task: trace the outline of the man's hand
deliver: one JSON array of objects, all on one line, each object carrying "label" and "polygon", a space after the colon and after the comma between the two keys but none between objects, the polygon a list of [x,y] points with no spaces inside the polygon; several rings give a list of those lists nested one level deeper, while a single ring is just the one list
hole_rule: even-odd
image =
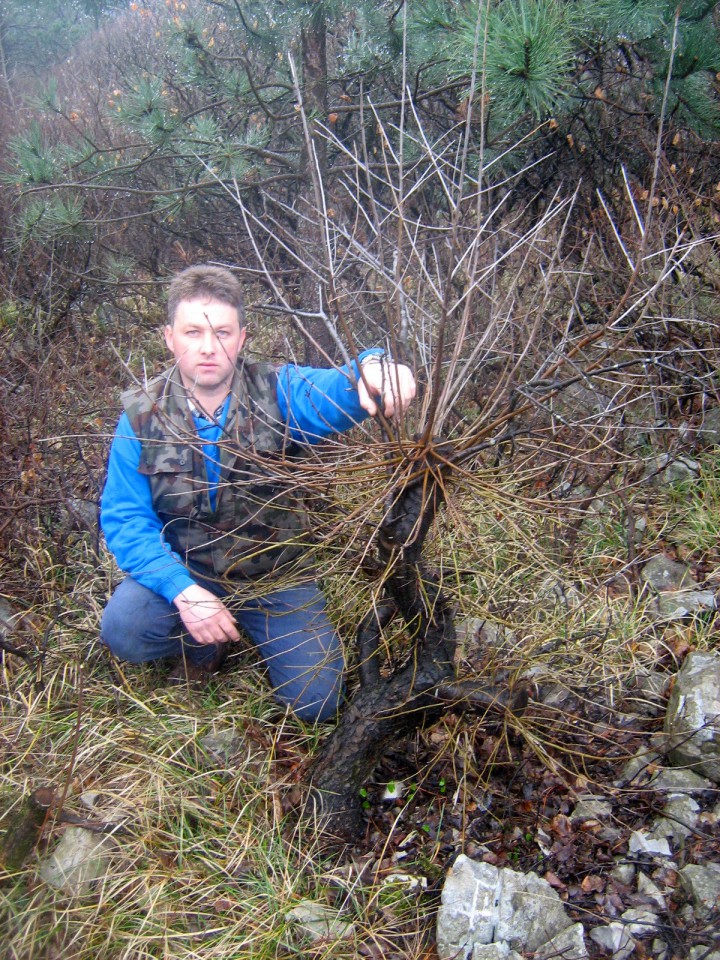
[{"label": "man's hand", "polygon": [[209,591],[196,583],[184,589],[175,599],[174,603],[178,610],[184,626],[195,641],[200,644],[223,643],[239,639],[239,633],[233,617],[222,601]]},{"label": "man's hand", "polygon": [[378,404],[374,398],[379,398],[382,411],[386,417],[399,417],[406,411],[416,394],[416,383],[412,372],[407,366],[395,363],[380,355],[372,355],[365,358],[361,364],[363,377],[358,382],[358,396],[361,407],[374,417],[378,411]]}]

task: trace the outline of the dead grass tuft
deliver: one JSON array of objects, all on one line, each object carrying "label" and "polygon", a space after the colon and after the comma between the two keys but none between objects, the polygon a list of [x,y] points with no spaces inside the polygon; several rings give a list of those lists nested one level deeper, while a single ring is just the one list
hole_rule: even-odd
[{"label": "dead grass tuft", "polygon": [[[460,675],[531,680],[536,697],[523,717],[462,716],[455,710],[407,747],[408,764],[415,760],[414,788],[387,834],[370,831],[356,850],[329,850],[314,825],[311,811],[295,812],[304,768],[324,734],[301,724],[274,703],[250,651],[238,650],[217,683],[200,693],[164,687],[161,668],[112,665],[96,641],[97,622],[113,571],[79,539],[71,574],[46,565],[44,553],[28,554],[26,573],[39,583],[37,607],[25,611],[24,639],[35,643],[31,664],[7,655],[2,665],[2,826],[6,831],[17,815],[21,798],[40,785],[52,786],[63,805],[50,814],[36,848],[21,869],[2,875],[0,911],[10,960],[53,958],[223,958],[284,956],[299,950],[310,956],[422,957],[433,912],[433,897],[391,876],[401,873],[438,880],[443,871],[445,848],[432,838],[404,864],[388,855],[407,830],[412,802],[432,787],[447,813],[475,809],[484,789],[529,745],[546,767],[570,782],[590,782],[602,757],[623,758],[622,738],[613,744],[613,730],[623,733],[633,709],[626,698],[639,671],[674,669],[679,634],[698,647],[713,643],[713,624],[699,620],[679,626],[654,622],[628,559],[620,506],[611,498],[589,517],[573,567],[558,562],[556,518],[537,508],[516,484],[477,474],[460,483],[427,549],[439,561],[444,587],[457,605],[457,623],[474,622],[464,638],[458,662]],[[51,889],[38,871],[70,826],[77,823],[107,832],[109,857],[100,877],[83,896]],[[378,589],[354,568],[349,580],[336,570],[326,579],[333,612],[350,644],[351,629]],[[692,511],[668,524],[678,491],[653,495],[641,557],[687,542]],[[307,900],[328,906],[350,927],[346,939],[306,945],[288,917],[290,909]],[[704,475],[714,477],[715,459],[707,459]]]}]

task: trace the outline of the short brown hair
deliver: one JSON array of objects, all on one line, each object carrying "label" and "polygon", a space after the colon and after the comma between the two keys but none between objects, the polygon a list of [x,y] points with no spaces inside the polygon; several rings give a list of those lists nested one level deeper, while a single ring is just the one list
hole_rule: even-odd
[{"label": "short brown hair", "polygon": [[182,271],[174,277],[169,286],[167,310],[169,325],[173,325],[178,306],[182,302],[200,299],[212,300],[236,307],[241,328],[245,323],[244,302],[241,283],[228,269],[204,264],[190,267]]}]

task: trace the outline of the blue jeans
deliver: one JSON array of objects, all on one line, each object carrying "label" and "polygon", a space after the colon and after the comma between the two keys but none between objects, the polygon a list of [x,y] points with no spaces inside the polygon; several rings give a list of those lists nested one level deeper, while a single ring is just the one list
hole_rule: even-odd
[{"label": "blue jeans", "polygon": [[[279,701],[290,706],[301,719],[312,721],[329,719],[337,712],[342,694],[344,662],[340,640],[325,612],[325,600],[315,583],[276,591],[259,598],[245,601],[236,609],[230,599],[227,604],[239,625],[254,643],[266,664],[271,684]],[[129,576],[115,590],[104,611],[101,628],[101,639],[118,659],[136,663],[181,656],[195,664],[210,663],[217,653],[216,645],[199,645],[182,631],[182,624],[176,607]],[[199,580],[202,585],[224,600],[229,596],[217,583]]]}]

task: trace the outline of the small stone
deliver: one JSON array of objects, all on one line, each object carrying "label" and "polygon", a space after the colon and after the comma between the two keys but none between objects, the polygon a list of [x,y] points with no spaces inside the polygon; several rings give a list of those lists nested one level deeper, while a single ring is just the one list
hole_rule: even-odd
[{"label": "small stone", "polygon": [[241,749],[244,741],[232,728],[207,734],[201,738],[199,742],[204,748],[213,764],[227,765],[233,757],[237,755]]},{"label": "small stone", "polygon": [[556,960],[560,958],[564,960],[585,960],[588,956],[584,935],[584,930],[581,923],[575,923],[570,927],[558,934],[538,949],[535,954],[536,960]]},{"label": "small stone", "polygon": [[710,945],[696,945],[691,947],[688,955],[690,960],[720,960],[720,950],[713,950]]},{"label": "small stone", "polygon": [[14,622],[18,615],[13,611],[11,607],[4,598],[0,597],[0,637],[5,638],[14,632],[15,626]]},{"label": "small stone", "polygon": [[612,954],[614,960],[625,960],[631,955],[635,948],[635,944],[632,937],[624,924],[614,921],[604,926],[594,928],[589,932],[590,939],[606,952]]},{"label": "small stone", "polygon": [[708,777],[716,783],[720,782],[720,696],[720,655],[713,653],[708,654],[695,651],[688,655],[676,677],[675,683],[669,699],[664,728],[671,762],[675,765],[692,767],[694,771]]},{"label": "small stone", "polygon": [[466,618],[455,626],[456,638],[456,662],[458,663],[473,653],[477,651],[480,630],[485,622],[484,618]]},{"label": "small stone", "polygon": [[691,616],[704,614],[716,610],[716,600],[713,591],[689,590],[682,591],[667,591],[658,595],[650,608],[661,620],[681,620]]},{"label": "small stone", "polygon": [[691,589],[697,586],[697,582],[688,566],[672,560],[663,554],[655,556],[646,563],[640,574],[641,580],[646,583],[655,591],[660,592],[671,590],[676,591],[683,589]]},{"label": "small stone", "polygon": [[565,583],[559,580],[554,577],[550,576],[541,583],[538,590],[538,597],[542,600],[551,600],[555,605],[563,607],[567,609],[573,609],[579,607],[583,601],[583,597],[579,590],[571,584]]},{"label": "small stone", "polygon": [[69,827],[49,858],[42,862],[39,873],[50,886],[81,897],[91,891],[93,883],[105,873],[107,868],[110,838],[86,829],[77,827]]},{"label": "small stone", "polygon": [[611,877],[626,886],[630,886],[634,880],[636,869],[633,864],[622,861],[617,863],[615,867],[611,871]]},{"label": "small stone", "polygon": [[355,929],[354,924],[340,919],[336,911],[324,904],[308,900],[304,900],[287,912],[287,918],[295,922],[298,928],[312,940],[329,939],[337,940],[346,938],[354,935]]},{"label": "small stone", "polygon": [[651,949],[652,955],[658,960],[666,960],[668,953],[668,946],[666,942],[658,938],[653,940]]},{"label": "small stone", "polygon": [[638,892],[643,896],[654,903],[660,910],[665,910],[667,906],[665,897],[655,882],[645,874],[641,872],[638,876]]},{"label": "small stone", "polygon": [[384,887],[393,885],[404,889],[408,891],[419,891],[427,888],[427,877],[404,873],[393,873],[383,877],[382,886]]},{"label": "small stone", "polygon": [[625,765],[619,778],[614,784],[621,787],[630,785],[637,786],[646,780],[653,772],[654,764],[662,758],[662,754],[654,749],[647,749],[630,758]]},{"label": "small stone", "polygon": [[629,690],[625,698],[625,705],[636,713],[645,716],[659,716],[665,709],[665,694],[669,681],[668,674],[655,671],[639,671],[634,678],[633,688]]},{"label": "small stone", "polygon": [[720,904],[720,864],[713,863],[702,865],[689,864],[679,871],[679,878],[683,888],[691,901],[698,918],[703,919],[709,916]]},{"label": "small stone", "polygon": [[498,891],[498,913],[493,938],[507,941],[511,948],[524,951],[534,951],[572,924],[557,893],[547,881],[533,873],[524,874],[504,868],[501,872],[501,887]]},{"label": "small stone", "polygon": [[598,838],[607,843],[614,846],[616,844],[620,842],[625,835],[625,830],[620,827],[613,827],[605,824],[597,833]]},{"label": "small stone", "polygon": [[635,519],[632,529],[632,539],[635,546],[640,546],[647,529],[648,522],[646,516],[640,516]]},{"label": "small stone", "polygon": [[511,951],[507,943],[503,941],[487,944],[474,944],[472,955],[472,960],[514,960],[518,955],[515,951]]},{"label": "small stone", "polygon": [[653,827],[653,832],[658,835],[670,837],[679,842],[691,835],[696,827],[699,815],[700,808],[698,804],[691,796],[675,796],[668,801],[663,809],[663,816],[656,821]]},{"label": "small stone", "polygon": [[651,466],[648,479],[655,485],[697,482],[699,475],[699,464],[690,457],[672,457],[669,453],[659,455]]},{"label": "small stone", "polygon": [[485,618],[476,617],[467,619],[456,625],[456,663],[476,657],[489,649],[495,651],[502,651],[511,649],[517,641],[515,635],[501,623]]},{"label": "small stone", "polygon": [[577,696],[565,686],[561,684],[549,684],[540,688],[540,700],[546,708],[571,713],[579,703]]},{"label": "small stone", "polygon": [[689,925],[696,923],[696,915],[693,906],[689,903],[685,903],[676,911],[676,915],[684,924]]},{"label": "small stone", "polygon": [[659,770],[651,777],[650,786],[655,790],[666,792],[672,795],[692,794],[715,789],[712,781],[691,770],[676,768],[667,768]]},{"label": "small stone", "polygon": [[720,444],[720,407],[714,407],[704,412],[702,421],[698,427],[696,433],[696,439],[699,445],[707,447]]},{"label": "small stone", "polygon": [[612,813],[612,804],[607,801],[593,798],[579,800],[569,818],[572,823],[589,819],[596,819],[601,820],[610,817]]},{"label": "small stone", "polygon": [[622,914],[622,918],[632,936],[638,939],[654,935],[658,932],[658,918],[656,914],[645,908],[632,908],[627,910]]},{"label": "small stone", "polygon": [[666,837],[655,837],[648,833],[641,831],[635,831],[630,835],[629,842],[629,851],[632,853],[642,853],[654,856],[671,856],[671,851]]}]

